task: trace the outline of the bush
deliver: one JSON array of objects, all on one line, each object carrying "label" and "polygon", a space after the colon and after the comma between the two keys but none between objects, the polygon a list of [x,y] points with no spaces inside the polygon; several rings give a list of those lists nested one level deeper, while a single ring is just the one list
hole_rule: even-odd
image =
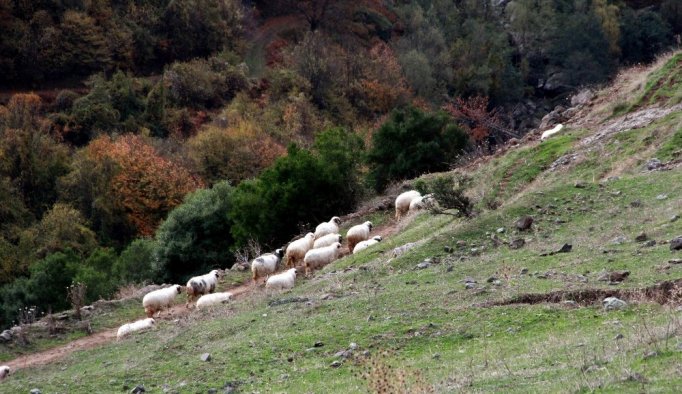
[{"label": "bush", "polygon": [[251,238],[274,249],[289,240],[303,229],[310,229],[312,225],[348,211],[353,207],[360,192],[357,172],[361,156],[361,142],[357,136],[340,129],[333,129],[320,134],[315,143],[315,152],[301,149],[294,145],[289,146],[288,155],[277,160],[274,165],[263,172],[257,179],[243,182],[236,188],[232,201],[230,215],[234,223],[232,231],[237,246],[244,246]]},{"label": "bush", "polygon": [[673,43],[673,39],[671,30],[669,26],[663,19],[660,14],[648,9],[638,11],[634,11],[628,8],[624,11],[620,27],[621,31],[620,44],[622,51],[622,58],[625,63],[651,62],[659,52],[668,47]]},{"label": "bush", "polygon": [[447,210],[457,210],[456,216],[472,217],[473,213],[473,205],[470,199],[464,193],[471,183],[471,178],[458,174],[453,176],[450,175],[440,176],[427,180],[420,179],[416,182],[415,187],[422,195],[432,194],[438,204],[433,204],[428,207],[431,212],[437,214],[448,214]]},{"label": "bush", "polygon": [[382,192],[389,182],[411,178],[425,173],[446,170],[466,148],[468,144],[468,139],[465,133],[444,113],[427,114],[415,108],[412,107],[400,110],[395,110],[390,117],[372,137],[372,147],[368,155],[368,160],[370,167],[369,177],[377,191]]},{"label": "bush", "polygon": [[147,281],[154,281],[156,273],[154,269],[156,265],[155,260],[156,242],[152,239],[136,239],[124,249],[112,267],[113,276],[118,279],[120,283],[124,284],[131,283],[143,283]]},{"label": "bush", "polygon": [[0,289],[0,327],[4,328],[9,327],[12,322],[16,322],[19,309],[29,305],[35,304],[34,298],[29,288],[29,279],[25,277],[20,277],[12,282],[4,285]]},{"label": "bush", "polygon": [[117,256],[113,249],[107,248],[101,248],[94,251],[77,270],[76,274],[73,282],[85,284],[86,288],[86,294],[85,299],[86,303],[90,303],[100,299],[108,299],[114,294],[119,284],[118,278],[112,275],[113,267],[117,260]]},{"label": "bush", "polygon": [[67,299],[66,289],[73,281],[78,269],[79,257],[71,251],[65,251],[52,254],[43,259],[36,262],[29,267],[30,275],[28,286],[31,295],[31,299],[43,312],[49,309],[56,311],[67,309],[70,305]]},{"label": "bush", "polygon": [[160,226],[156,234],[158,267],[157,271],[167,279],[175,281],[185,279],[193,273],[206,271],[217,266],[225,267],[231,265],[233,259],[231,247],[233,243],[230,235],[231,223],[228,216],[231,206],[232,187],[226,182],[219,182],[210,189],[198,190],[187,196],[183,204],[171,211],[167,218]]},{"label": "bush", "polygon": [[204,107],[211,108],[220,106],[224,100],[232,99],[239,91],[245,89],[248,84],[244,69],[238,66],[233,66],[221,59],[215,57],[207,60],[198,59],[187,62],[175,62],[164,74],[164,79],[168,82],[170,95],[177,104],[192,107]]}]

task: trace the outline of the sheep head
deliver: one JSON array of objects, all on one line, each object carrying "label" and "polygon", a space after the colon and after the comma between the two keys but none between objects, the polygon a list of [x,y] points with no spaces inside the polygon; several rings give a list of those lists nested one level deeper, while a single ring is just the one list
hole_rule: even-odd
[{"label": "sheep head", "polygon": [[338,217],[336,216],[332,218],[330,222],[332,222],[338,225],[342,224],[341,223],[341,219]]}]

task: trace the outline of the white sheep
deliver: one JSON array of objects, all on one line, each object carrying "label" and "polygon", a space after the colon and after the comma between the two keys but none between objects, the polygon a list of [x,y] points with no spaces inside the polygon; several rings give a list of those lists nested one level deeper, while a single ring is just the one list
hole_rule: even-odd
[{"label": "white sheep", "polygon": [[307,252],[304,258],[305,272],[307,276],[312,270],[320,268],[332,262],[338,258],[341,250],[341,243],[336,242],[332,244],[321,248],[313,249]]},{"label": "white sheep", "polygon": [[342,243],[343,236],[337,233],[331,233],[333,234],[328,234],[320,238],[315,240],[313,245],[313,249],[317,249],[323,247],[328,246],[336,242]]},{"label": "white sheep", "polygon": [[325,222],[318,225],[315,230],[314,235],[316,240],[328,234],[339,233],[339,226],[341,223],[340,217],[335,216],[330,219],[330,222]]},{"label": "white sheep", "polygon": [[251,264],[251,268],[253,275],[253,280],[256,281],[259,276],[266,276],[276,271],[277,267],[281,260],[283,256],[283,249],[278,249],[273,253],[268,253],[260,256],[253,260]]},{"label": "white sheep", "polygon": [[308,233],[303,237],[296,240],[290,243],[286,249],[286,267],[295,267],[298,261],[302,261],[304,257],[308,250],[312,249],[314,244],[315,236],[313,233]]},{"label": "white sheep", "polygon": [[155,324],[155,320],[152,318],[145,318],[147,319],[142,319],[134,322],[125,324],[120,327],[117,332],[117,341],[126,336],[134,332],[135,332],[152,328]]},{"label": "white sheep", "polygon": [[229,292],[219,292],[217,293],[209,294],[201,296],[197,301],[196,305],[198,309],[203,309],[208,307],[225,303],[233,298],[233,294]]},{"label": "white sheep", "polygon": [[175,296],[182,292],[182,286],[178,285],[174,285],[169,287],[153,291],[147,294],[143,298],[143,306],[148,317],[152,317],[156,312],[160,312],[163,308],[167,308],[171,306],[174,300]]},{"label": "white sheep", "polygon": [[360,243],[356,244],[352,252],[354,254],[355,254],[361,251],[382,241],[382,237],[380,236],[376,236],[371,239],[359,242]]},{"label": "white sheep", "polygon": [[417,197],[417,198],[412,199],[412,200],[409,205],[409,212],[414,212],[418,210],[420,210],[426,207],[430,202],[433,198],[433,194],[428,194],[426,195]]},{"label": "white sheep", "polygon": [[421,195],[418,191],[414,190],[410,190],[400,194],[395,201],[395,211],[396,209],[395,218],[400,219],[403,215],[407,213],[410,207],[411,202],[415,199],[421,197]]},{"label": "white sheep", "polygon": [[351,227],[348,231],[346,237],[348,244],[349,250],[353,250],[356,244],[362,241],[369,239],[369,235],[372,228],[372,223],[369,221],[365,222],[365,223]]},{"label": "white sheep", "polygon": [[557,124],[555,127],[549,130],[544,131],[542,134],[540,139],[543,140],[544,140],[548,138],[562,130],[563,126],[563,124]]},{"label": "white sheep", "polygon": [[204,275],[193,277],[187,282],[186,289],[188,298],[187,303],[188,304],[196,298],[201,295],[212,293],[214,292],[220,277],[220,271],[216,270],[212,270],[212,271]]},{"label": "white sheep", "polygon": [[2,365],[4,366],[0,366],[0,381],[4,380],[9,374],[10,372],[10,367],[6,365]]},{"label": "white sheep", "polygon": [[265,287],[272,289],[289,289],[294,287],[296,275],[296,268],[291,268],[284,272],[270,277],[267,279]]}]

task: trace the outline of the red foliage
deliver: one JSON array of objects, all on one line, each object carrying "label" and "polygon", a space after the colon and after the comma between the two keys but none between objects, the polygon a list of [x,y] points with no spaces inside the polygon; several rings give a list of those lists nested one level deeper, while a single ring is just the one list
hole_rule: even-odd
[{"label": "red foliage", "polygon": [[443,109],[452,115],[455,119],[459,120],[472,139],[477,143],[483,143],[488,136],[502,130],[499,115],[496,110],[488,111],[488,97],[482,96],[477,96],[464,99],[459,97],[450,103],[443,106]]},{"label": "red foliage", "polygon": [[159,224],[166,216],[168,212],[181,203],[186,194],[202,186],[202,182],[194,177],[183,167],[159,155],[154,148],[139,136],[128,134],[113,140],[105,135],[93,141],[88,145],[87,150],[89,157],[96,160],[112,159],[117,165],[119,170],[112,180],[109,192],[114,194],[122,203],[130,221],[135,225],[139,234],[143,236],[151,236]]},{"label": "red foliage", "polygon": [[272,67],[284,64],[284,51],[288,45],[288,41],[282,38],[278,38],[268,44],[265,49],[266,53],[266,63],[268,67]]}]

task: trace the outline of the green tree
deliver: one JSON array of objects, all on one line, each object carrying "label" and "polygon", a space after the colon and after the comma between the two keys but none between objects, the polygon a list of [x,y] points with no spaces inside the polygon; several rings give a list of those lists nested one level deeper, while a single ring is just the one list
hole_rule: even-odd
[{"label": "green tree", "polygon": [[231,224],[228,214],[231,208],[232,187],[226,181],[215,184],[211,189],[200,189],[188,195],[182,204],[171,211],[166,219],[159,227],[156,233],[157,251],[156,258],[157,270],[167,279],[176,281],[187,278],[190,274],[208,270],[209,268],[230,266],[233,260],[231,248],[233,244],[230,234]]},{"label": "green tree", "polygon": [[82,283],[86,285],[86,294],[85,303],[91,303],[99,299],[108,299],[114,294],[119,284],[118,278],[112,275],[113,267],[118,257],[113,249],[109,248],[98,248],[81,264],[77,268],[72,282]]},{"label": "green tree", "polygon": [[153,268],[159,265],[155,262],[156,242],[152,239],[141,238],[143,239],[137,239],[130,243],[122,252],[114,264],[112,269],[114,277],[122,283],[143,283],[147,281],[153,281],[158,279],[157,274]]},{"label": "green tree", "polygon": [[673,40],[672,33],[669,26],[658,13],[647,9],[636,11],[626,8],[623,12],[623,16],[621,20],[621,30],[620,45],[622,49],[622,60],[626,63],[630,64],[642,62],[651,62],[659,52],[673,44]]},{"label": "green tree", "polygon": [[368,161],[370,168],[369,177],[377,191],[383,191],[390,182],[414,177],[425,173],[446,170],[466,148],[468,144],[468,139],[465,133],[443,112],[431,114],[425,113],[413,107],[395,110],[387,121],[372,135],[372,147],[368,154]]},{"label": "green tree", "polygon": [[28,288],[30,292],[32,301],[44,311],[50,309],[55,312],[66,309],[70,306],[66,296],[66,287],[71,284],[78,270],[79,257],[75,253],[68,251],[51,254],[43,259],[36,262],[29,268],[30,274],[30,278],[28,282]]}]

